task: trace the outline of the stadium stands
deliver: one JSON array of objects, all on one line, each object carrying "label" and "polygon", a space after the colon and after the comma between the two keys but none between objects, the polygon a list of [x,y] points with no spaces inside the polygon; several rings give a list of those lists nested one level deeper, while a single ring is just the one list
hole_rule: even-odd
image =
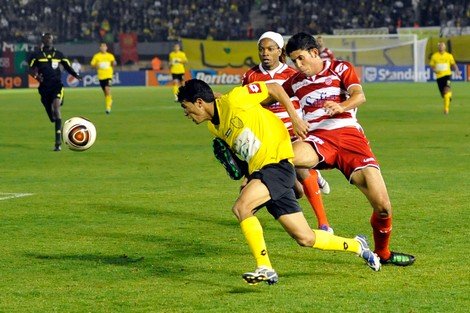
[{"label": "stadium stands", "polygon": [[237,40],[252,39],[268,29],[275,30],[283,34],[291,34],[299,31],[332,34],[334,29],[387,27],[390,33],[395,33],[397,27],[430,26],[451,26],[462,27],[470,25],[470,5],[468,0],[361,0],[358,5],[356,1],[329,0],[331,1],[273,0],[147,0],[134,1],[112,0],[0,0],[0,40],[5,41],[37,43],[41,31],[49,31],[57,35],[57,42],[80,41],[94,41],[105,40],[109,42],[117,40],[117,34],[121,32],[137,32],[140,41],[174,41],[181,37],[203,39],[212,38],[218,40]]}]

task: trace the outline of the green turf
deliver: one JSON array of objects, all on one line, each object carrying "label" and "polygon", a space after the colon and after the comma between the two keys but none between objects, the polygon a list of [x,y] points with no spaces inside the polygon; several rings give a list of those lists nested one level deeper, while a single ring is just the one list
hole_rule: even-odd
[{"label": "green turf", "polygon": [[[380,160],[394,208],[392,249],[416,254],[416,264],[410,268],[385,267],[378,273],[367,268],[360,259],[351,254],[326,252],[299,247],[264,210],[259,212],[272,262],[281,277],[278,285],[249,286],[242,281],[241,274],[255,267],[231,208],[238,191],[238,182],[231,181],[212,155],[207,127],[193,124],[173,101],[170,88],[113,88],[114,106],[111,116],[104,115],[104,99],[100,89],[67,89],[62,113],[64,118],[80,115],[90,118],[97,127],[98,137],[94,146],[87,152],[53,152],[53,124],[49,123],[35,90],[0,90],[0,199],[8,193],[32,193],[30,196],[0,200],[0,308],[0,312],[466,312],[470,306],[468,238],[470,123],[470,89],[467,83],[453,83],[454,98],[449,116],[443,116],[441,101],[435,84],[397,84],[385,83],[364,85],[367,100],[358,115],[374,151]],[[332,193],[324,198],[329,218],[337,234],[351,237],[361,232],[371,238],[369,219],[371,210],[364,197],[336,171],[323,172],[332,187]],[[307,218],[315,225],[313,215],[306,201],[301,199]]]}]

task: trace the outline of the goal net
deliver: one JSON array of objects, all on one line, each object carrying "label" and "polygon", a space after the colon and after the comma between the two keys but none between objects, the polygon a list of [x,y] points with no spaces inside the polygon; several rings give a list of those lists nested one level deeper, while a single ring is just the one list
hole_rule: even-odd
[{"label": "goal net", "polygon": [[409,68],[412,72],[414,82],[426,81],[425,68],[425,52],[427,39],[418,40],[416,34],[378,34],[376,35],[322,35],[326,47],[332,50],[336,58],[342,60],[347,60],[356,66],[395,67]]}]

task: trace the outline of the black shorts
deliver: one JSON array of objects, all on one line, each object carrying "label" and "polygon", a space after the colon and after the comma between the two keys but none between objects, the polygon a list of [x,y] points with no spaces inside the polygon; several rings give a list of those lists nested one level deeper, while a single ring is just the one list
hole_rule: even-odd
[{"label": "black shorts", "polygon": [[111,87],[112,85],[112,78],[108,78],[108,79],[99,80],[100,85],[103,91],[106,89],[104,88],[108,86]]},{"label": "black shorts", "polygon": [[172,76],[173,80],[177,80],[181,82],[185,81],[184,80],[184,74],[172,74]]},{"label": "black shorts", "polygon": [[283,160],[279,163],[271,164],[267,165],[260,170],[255,172],[250,175],[249,179],[260,179],[270,192],[271,199],[263,205],[267,208],[268,212],[276,219],[283,215],[301,212],[302,210],[295,196],[294,187],[296,176],[294,166],[286,160]]},{"label": "black shorts", "polygon": [[61,84],[54,84],[56,85],[48,86],[40,86],[38,89],[39,93],[41,97],[41,102],[43,105],[46,111],[51,122],[55,121],[54,120],[52,113],[52,104],[55,99],[60,99],[61,101],[61,107],[63,104],[63,99],[64,95],[63,90],[63,85]]},{"label": "black shorts", "polygon": [[449,74],[448,76],[444,76],[436,80],[439,90],[441,94],[442,96],[443,94],[445,86],[450,88],[450,81],[451,77]]}]

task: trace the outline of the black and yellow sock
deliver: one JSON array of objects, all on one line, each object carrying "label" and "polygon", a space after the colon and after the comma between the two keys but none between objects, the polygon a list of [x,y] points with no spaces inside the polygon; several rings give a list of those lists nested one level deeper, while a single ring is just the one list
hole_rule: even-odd
[{"label": "black and yellow sock", "polygon": [[257,267],[265,267],[272,268],[272,266],[268,255],[266,246],[263,234],[263,230],[261,225],[257,217],[253,216],[243,220],[240,224],[241,228],[252,254],[255,258]]},{"label": "black and yellow sock", "polygon": [[111,95],[107,95],[106,97],[105,95],[105,101],[106,111],[111,111],[112,105],[112,97]]},{"label": "black and yellow sock", "polygon": [[444,94],[444,112],[449,112],[451,99],[452,95],[452,92],[446,92],[448,93]]},{"label": "black and yellow sock", "polygon": [[358,241],[352,238],[346,238],[337,236],[330,233],[322,230],[314,229],[315,236],[316,238],[313,247],[319,249],[323,250],[338,251],[347,251],[352,252],[358,254],[361,252],[361,247]]}]

